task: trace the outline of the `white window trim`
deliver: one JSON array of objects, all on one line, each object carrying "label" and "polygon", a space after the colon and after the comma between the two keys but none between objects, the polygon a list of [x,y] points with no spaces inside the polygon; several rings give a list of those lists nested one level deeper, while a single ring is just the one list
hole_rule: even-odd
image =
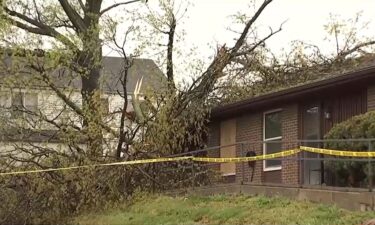
[{"label": "white window trim", "polygon": [[[38,91],[34,89],[30,90],[22,89],[14,89],[9,92],[9,97],[8,99],[9,103],[9,107],[13,107],[13,93],[21,93],[22,95],[22,106],[26,108],[27,106],[26,95],[29,94],[36,94],[36,103],[37,101],[36,109],[39,110],[40,104],[40,100],[39,93]],[[22,119],[23,117],[24,119],[27,114],[24,112],[22,112]],[[15,90],[17,91],[14,91]]]},{"label": "white window trim", "polygon": [[222,176],[232,176],[236,175],[236,173],[223,173]]},{"label": "white window trim", "polygon": [[[278,112],[281,112],[282,110],[281,108],[277,108],[279,109],[270,110],[263,113],[263,154],[266,154],[266,141],[271,141],[282,140],[282,136],[275,137],[266,139],[265,136],[265,119],[267,114]],[[272,171],[281,170],[282,168],[282,166],[276,166],[266,167],[266,160],[263,160],[263,171],[267,172],[268,171]]]},{"label": "white window trim", "polygon": [[[36,94],[37,102],[37,108],[39,105],[39,96],[38,92],[34,91],[30,91],[22,90],[17,93],[20,93],[22,94],[22,103],[24,108],[26,105],[26,95],[29,94]],[[10,96],[10,103],[13,104],[13,93],[11,93]]]},{"label": "white window trim", "polygon": [[7,91],[0,89],[0,98],[1,96],[4,97],[5,102],[4,100],[4,102],[0,102],[0,107],[3,108],[9,108],[11,105],[11,97],[9,93],[9,91]]}]

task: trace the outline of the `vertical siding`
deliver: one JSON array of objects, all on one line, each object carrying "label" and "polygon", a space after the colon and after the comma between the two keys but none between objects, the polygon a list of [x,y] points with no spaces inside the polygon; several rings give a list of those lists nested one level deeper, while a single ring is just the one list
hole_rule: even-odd
[{"label": "vertical siding", "polygon": [[[221,132],[220,139],[220,146],[226,146],[228,147],[220,147],[220,157],[227,158],[236,157],[236,145],[234,145],[236,142],[236,119],[229,119],[231,120],[226,120],[221,122],[220,131]],[[236,174],[236,163],[221,163],[220,168],[222,175],[232,175]]]},{"label": "vertical siding", "polygon": [[375,110],[375,85],[374,85],[367,87],[367,111],[371,111]]},{"label": "vertical siding", "polygon": [[[367,101],[368,96],[368,90],[359,90],[361,91],[356,91],[349,94],[344,95],[336,96],[330,99],[323,101],[323,113],[322,118],[323,122],[323,126],[322,130],[324,135],[336,124],[346,120],[356,115],[364,113],[368,110],[369,105]],[[331,118],[327,120],[324,116],[324,112],[331,112]],[[375,97],[373,100],[375,104]],[[375,95],[375,90],[374,93]]]}]

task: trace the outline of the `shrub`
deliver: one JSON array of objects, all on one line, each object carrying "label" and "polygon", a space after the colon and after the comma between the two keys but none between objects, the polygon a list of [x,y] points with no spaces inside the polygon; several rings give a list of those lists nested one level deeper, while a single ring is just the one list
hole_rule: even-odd
[{"label": "shrub", "polygon": [[121,201],[125,195],[125,185],[127,170],[123,167],[104,167],[98,168],[53,172],[49,172],[37,174],[6,176],[0,177],[0,224],[67,224],[69,217],[93,209],[100,210]]},{"label": "shrub", "polygon": [[[69,224],[69,219],[76,215],[90,211],[96,212],[109,207],[112,208],[133,198],[135,192],[139,191],[143,193],[154,191],[200,185],[208,182],[209,172],[205,167],[201,168],[189,161],[183,161],[179,162],[170,162],[155,164],[149,164],[125,166],[115,166],[88,168],[76,170],[58,171],[33,174],[25,174],[4,176],[0,176],[0,224],[16,225],[21,224]],[[33,168],[29,166],[20,166],[16,170],[28,170]]]},{"label": "shrub", "polygon": [[[335,177],[334,178],[333,185],[344,186],[348,185],[355,187],[366,186],[368,182],[369,163],[365,162],[351,161],[325,161],[325,166],[327,173]],[[375,112],[367,112],[367,113],[355,116],[343,122],[336,124],[325,136],[326,139],[362,139],[375,138]],[[357,142],[348,141],[346,142],[338,142],[332,141],[325,144],[325,148],[359,151],[368,151],[369,147],[369,141]]]}]

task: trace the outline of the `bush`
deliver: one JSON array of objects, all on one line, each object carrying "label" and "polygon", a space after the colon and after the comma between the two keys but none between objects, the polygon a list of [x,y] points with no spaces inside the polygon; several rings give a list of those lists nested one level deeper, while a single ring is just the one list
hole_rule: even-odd
[{"label": "bush", "polygon": [[[189,161],[183,161],[179,162],[171,162],[155,164],[150,164],[126,166],[114,166],[89,168],[74,170],[47,172],[35,174],[27,174],[0,176],[0,224],[16,225],[21,224],[69,224],[71,218],[82,213],[93,211],[100,211],[101,209],[112,208],[133,198],[133,194],[138,191],[144,193],[166,189],[172,189],[206,184],[209,180],[209,172],[205,167],[201,168]],[[28,170],[33,168],[27,166],[17,167],[17,170]],[[144,174],[151,174],[156,183]]]},{"label": "bush", "polygon": [[0,177],[0,224],[67,224],[69,217],[89,210],[105,208],[121,201],[126,196],[124,191],[127,171],[124,167],[105,167],[100,168],[41,173],[39,174],[34,174],[7,176]]},{"label": "bush", "polygon": [[[330,174],[333,178],[332,185],[343,186],[363,187],[367,185],[368,181],[367,177],[369,169],[369,163],[365,162],[345,161],[325,161],[325,166],[329,178]],[[375,138],[375,112],[367,112],[367,113],[355,116],[343,122],[336,124],[325,136],[326,139],[362,139]],[[349,141],[345,142],[336,142],[332,141],[325,144],[325,148],[358,151],[368,151],[369,145],[369,141],[357,142],[353,142]],[[374,143],[372,143],[374,147]]]}]

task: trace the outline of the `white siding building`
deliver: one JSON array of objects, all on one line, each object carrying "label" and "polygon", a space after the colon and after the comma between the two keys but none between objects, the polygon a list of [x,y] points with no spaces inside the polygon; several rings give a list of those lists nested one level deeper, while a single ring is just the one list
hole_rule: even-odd
[{"label": "white siding building", "polygon": [[[47,120],[53,121],[60,124],[68,124],[78,127],[82,127],[82,121],[56,93],[45,85],[40,85],[32,80],[29,73],[13,75],[3,68],[0,76],[0,156],[11,152],[17,148],[38,148],[38,146],[48,149],[65,152],[70,150],[66,143],[62,143],[57,136],[58,131],[58,127],[52,123],[47,122],[40,119],[40,114]],[[114,129],[118,128],[124,99],[121,95],[124,95],[122,81],[121,83],[123,64],[123,59],[118,57],[104,57],[103,62],[103,68],[101,76],[101,106],[106,115],[105,119],[105,123]],[[132,113],[132,97],[137,81],[142,78],[142,90],[151,89],[159,89],[163,87],[166,82],[165,76],[153,61],[148,59],[135,59],[131,68],[129,69],[128,78],[126,82],[127,96],[129,103],[126,111]],[[53,79],[54,85],[58,87],[73,102],[81,108],[82,102],[80,90],[80,77],[69,79],[63,76],[67,72],[62,72]],[[83,140],[77,147],[86,148]],[[24,82],[17,82],[18,79],[25,79]],[[107,148],[115,148],[114,143],[112,147],[107,145]],[[33,113],[39,114],[39,116],[29,115]],[[3,65],[10,65],[8,61]],[[19,128],[25,128],[22,132]],[[15,108],[26,110],[15,110]],[[17,86],[16,83],[22,84]]]}]

